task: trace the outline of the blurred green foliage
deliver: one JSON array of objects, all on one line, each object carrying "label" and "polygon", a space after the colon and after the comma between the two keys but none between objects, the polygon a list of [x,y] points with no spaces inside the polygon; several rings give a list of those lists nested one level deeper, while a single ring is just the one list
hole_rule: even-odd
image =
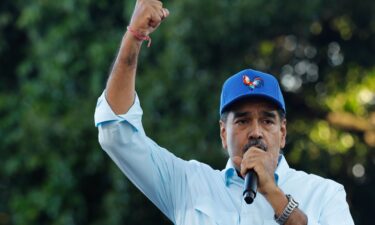
[{"label": "blurred green foliage", "polygon": [[[226,156],[220,145],[218,123],[218,109],[221,84],[228,76],[249,67],[275,74],[281,81],[287,103],[288,139],[285,155],[293,167],[331,178],[345,185],[352,214],[356,223],[360,225],[372,224],[372,215],[375,204],[375,153],[375,55],[375,2],[368,0],[361,1],[345,0],[339,2],[331,0],[294,1],[260,0],[226,0],[216,1],[181,0],[163,2],[172,14],[153,35],[153,46],[142,50],[137,82],[137,89],[144,111],[144,124],[147,134],[177,155],[185,159],[195,158],[220,169],[225,166]],[[104,89],[109,70],[134,7],[134,1],[72,0],[50,1],[40,0],[34,1],[6,0],[0,3],[0,224],[171,224],[138,190],[132,186],[100,148],[97,141],[97,131],[93,123],[93,115],[97,98]]]}]

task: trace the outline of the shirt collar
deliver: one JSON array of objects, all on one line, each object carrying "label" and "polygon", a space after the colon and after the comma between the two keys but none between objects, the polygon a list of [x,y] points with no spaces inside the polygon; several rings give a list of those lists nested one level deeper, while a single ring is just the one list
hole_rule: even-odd
[{"label": "shirt collar", "polygon": [[226,186],[229,186],[234,176],[238,176],[235,170],[235,166],[234,168],[233,163],[231,159],[229,158],[226,165],[225,169],[223,170],[225,179],[225,182]]},{"label": "shirt collar", "polygon": [[[274,174],[276,183],[277,185],[281,184],[289,168],[289,166],[285,158],[281,153],[278,160],[278,165],[276,169]],[[229,158],[226,165],[225,169],[223,170],[224,174],[224,177],[226,186],[228,186],[232,183],[237,182],[239,177],[237,174],[234,166],[232,160]]]}]

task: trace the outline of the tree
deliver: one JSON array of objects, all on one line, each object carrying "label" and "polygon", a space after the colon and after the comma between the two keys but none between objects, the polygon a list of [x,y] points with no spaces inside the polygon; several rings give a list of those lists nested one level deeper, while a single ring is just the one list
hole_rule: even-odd
[{"label": "tree", "polygon": [[[294,1],[233,0],[213,1],[180,0],[163,2],[171,10],[171,15],[154,35],[152,48],[143,48],[138,72],[137,89],[144,111],[145,132],[160,144],[184,159],[196,158],[221,170],[227,159],[220,146],[218,123],[219,96],[222,83],[229,75],[248,67],[272,73],[280,79],[286,99],[288,124],[288,141],[285,153],[288,160],[294,167],[331,178],[345,185],[355,224],[370,224],[374,198],[374,107],[375,103],[374,32],[374,2],[345,0],[338,4],[334,1],[304,1],[298,4]],[[97,142],[97,131],[93,125],[93,114],[97,98],[104,88],[108,73],[134,5],[133,1],[116,2],[63,0],[58,2],[43,1],[27,2],[5,0],[0,5],[0,30],[3,37],[0,41],[0,135],[0,224],[145,224],[168,223],[158,210],[131,185],[100,148]]]}]

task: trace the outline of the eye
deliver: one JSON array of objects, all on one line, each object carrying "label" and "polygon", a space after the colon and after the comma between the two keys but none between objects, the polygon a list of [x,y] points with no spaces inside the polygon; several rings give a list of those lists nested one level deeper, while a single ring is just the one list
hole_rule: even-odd
[{"label": "eye", "polygon": [[263,120],[263,123],[269,125],[270,125],[274,124],[274,120],[270,119],[267,119]]},{"label": "eye", "polygon": [[239,119],[234,122],[239,125],[243,125],[248,123],[248,120],[246,119]]}]

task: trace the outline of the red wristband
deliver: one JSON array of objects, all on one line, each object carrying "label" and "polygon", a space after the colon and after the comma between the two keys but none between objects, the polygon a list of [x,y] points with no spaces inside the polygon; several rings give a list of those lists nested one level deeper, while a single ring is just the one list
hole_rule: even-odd
[{"label": "red wristband", "polygon": [[151,45],[151,40],[150,36],[146,35],[143,34],[138,31],[133,29],[129,26],[128,25],[127,29],[133,36],[139,40],[146,41],[148,41],[147,47],[150,47]]}]

